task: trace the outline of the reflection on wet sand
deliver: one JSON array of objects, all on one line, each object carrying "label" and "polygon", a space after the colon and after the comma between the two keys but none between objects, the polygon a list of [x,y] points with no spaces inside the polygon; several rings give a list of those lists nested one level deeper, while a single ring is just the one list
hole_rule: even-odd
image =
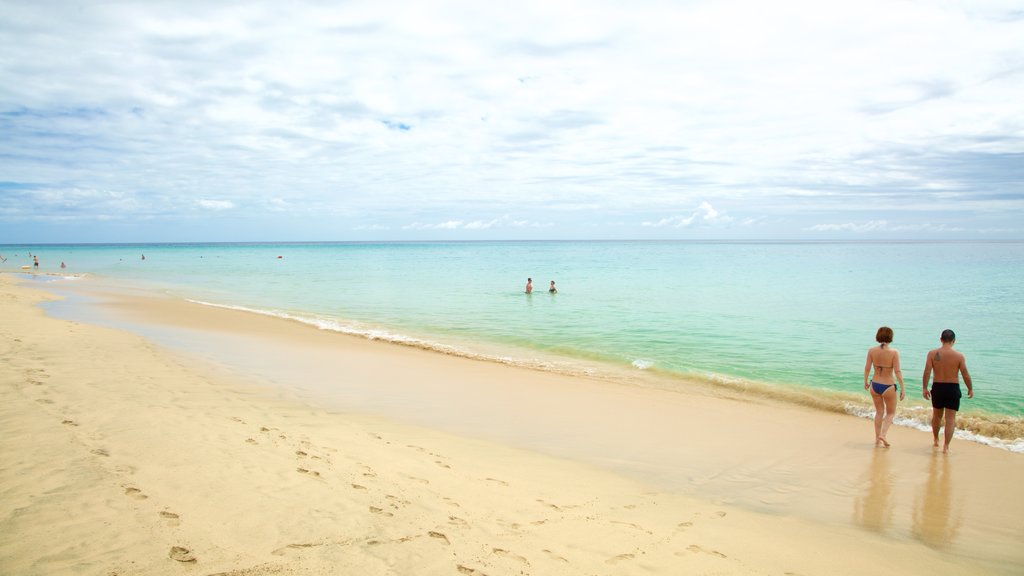
[{"label": "reflection on wet sand", "polygon": [[891,525],[892,517],[891,497],[893,489],[893,479],[889,467],[889,460],[890,450],[874,450],[869,468],[865,474],[866,478],[866,486],[862,495],[855,500],[854,521],[866,529],[878,532],[883,532]]},{"label": "reflection on wet sand", "polygon": [[929,463],[928,478],[915,501],[912,530],[913,536],[929,547],[942,549],[950,547],[959,532],[962,522],[959,506],[954,506],[952,472],[947,456],[936,453]]}]

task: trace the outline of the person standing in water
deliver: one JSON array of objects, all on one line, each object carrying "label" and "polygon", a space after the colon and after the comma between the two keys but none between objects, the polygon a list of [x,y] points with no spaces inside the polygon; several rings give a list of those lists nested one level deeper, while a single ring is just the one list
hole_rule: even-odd
[{"label": "person standing in water", "polygon": [[[933,410],[932,420],[933,446],[937,448],[939,444],[939,431],[945,425],[943,453],[947,453],[955,430],[956,418],[962,396],[958,379],[962,374],[967,390],[967,398],[973,398],[972,380],[967,369],[964,355],[953,349],[955,334],[951,329],[945,329],[940,336],[941,346],[928,352],[923,375],[923,397],[932,402]],[[927,387],[934,370],[934,376],[931,391]]]},{"label": "person standing in water", "polygon": [[[864,389],[869,391],[875,407],[874,425],[876,446],[890,447],[890,443],[886,439],[887,432],[893,421],[897,403],[896,380],[899,384],[899,399],[903,400],[905,396],[904,383],[900,367],[899,352],[890,346],[893,338],[893,329],[883,326],[876,331],[876,341],[880,344],[868,350],[864,371]],[[874,372],[869,383],[869,376],[873,368]]]},{"label": "person standing in water", "polygon": [[557,290],[555,286],[555,283],[552,279],[550,282],[549,293],[553,294],[557,293]]},{"label": "person standing in water", "polygon": [[531,294],[533,289],[532,284],[532,278],[528,278],[528,280],[525,289],[525,293],[527,294]]}]

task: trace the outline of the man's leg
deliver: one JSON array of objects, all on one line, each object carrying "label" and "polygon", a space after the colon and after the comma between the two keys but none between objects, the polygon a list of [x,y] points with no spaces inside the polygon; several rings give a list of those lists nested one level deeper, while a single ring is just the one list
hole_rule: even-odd
[{"label": "man's leg", "polygon": [[955,422],[957,412],[958,411],[946,408],[945,411],[945,415],[944,447],[943,452],[948,454],[950,443],[953,437],[956,423]]},{"label": "man's leg", "polygon": [[943,420],[943,413],[944,409],[940,408],[933,408],[933,414],[931,423],[933,435],[933,447],[939,447],[939,433]]}]

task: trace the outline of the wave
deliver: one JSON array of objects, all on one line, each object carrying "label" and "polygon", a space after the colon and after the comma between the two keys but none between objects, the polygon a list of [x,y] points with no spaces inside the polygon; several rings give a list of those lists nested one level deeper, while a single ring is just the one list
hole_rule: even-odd
[{"label": "wave", "polygon": [[[607,363],[568,359],[519,358],[497,353],[488,353],[362,325],[357,322],[344,322],[335,318],[300,315],[290,312],[216,303],[192,299],[185,300],[195,304],[250,313],[292,321],[328,331],[461,357],[575,376],[585,376],[643,385],[676,392],[696,386],[704,386],[713,394],[743,400],[755,398],[799,405],[815,409],[870,419],[874,417],[874,407],[862,395],[793,385],[772,384],[712,373],[687,374],[658,370],[653,361],[638,358],[632,361],[629,369],[620,369]],[[955,437],[1024,455],[1024,419],[978,412],[958,414]],[[931,407],[922,405],[903,405],[893,424],[930,432]],[[637,379],[638,372],[647,378]]]}]

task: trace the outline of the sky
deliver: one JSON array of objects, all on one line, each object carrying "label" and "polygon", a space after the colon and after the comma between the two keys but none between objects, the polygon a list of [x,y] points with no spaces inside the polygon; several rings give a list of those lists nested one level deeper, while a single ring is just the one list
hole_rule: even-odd
[{"label": "sky", "polygon": [[190,0],[102,1],[0,0],[0,243],[577,239],[807,239],[815,240],[1024,239],[1024,1],[785,0],[659,1],[244,1]]}]

